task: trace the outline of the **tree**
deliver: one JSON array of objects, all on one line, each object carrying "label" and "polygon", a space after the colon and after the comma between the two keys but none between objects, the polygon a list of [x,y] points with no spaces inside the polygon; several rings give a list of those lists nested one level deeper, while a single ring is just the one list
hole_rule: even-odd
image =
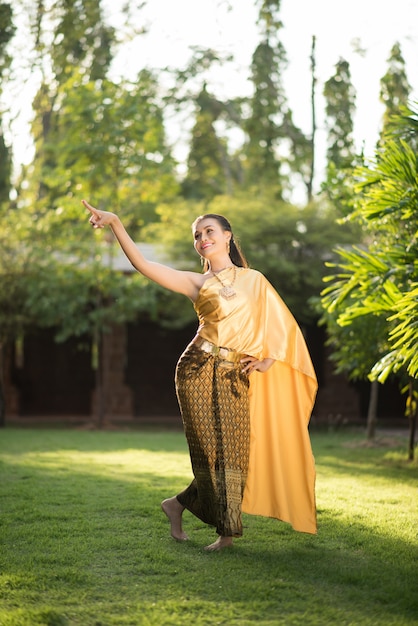
[{"label": "tree", "polygon": [[192,132],[190,149],[187,162],[187,174],[182,184],[183,195],[187,198],[203,198],[210,199],[217,195],[225,193],[232,193],[233,187],[233,167],[232,160],[229,154],[226,140],[218,137],[215,127],[215,122],[228,116],[228,103],[221,102],[208,93],[205,83],[196,101],[197,110],[195,123]]},{"label": "tree", "polygon": [[316,122],[316,108],[315,104],[316,96],[316,37],[312,36],[311,58],[310,56],[311,64],[311,108],[312,124],[311,147],[311,155],[309,171],[306,182],[307,192],[307,197],[309,204],[313,199],[313,184],[315,173],[315,147],[317,125]]},{"label": "tree", "polygon": [[251,68],[254,87],[254,95],[251,101],[251,114],[245,122],[244,128],[248,136],[248,142],[244,149],[246,182],[250,186],[274,186],[279,197],[282,195],[284,185],[280,168],[280,161],[278,155],[278,141],[281,134],[279,128],[279,116],[284,97],[280,80],[279,64],[283,61],[283,49],[279,45],[275,50],[268,39],[259,44],[253,56]]},{"label": "tree", "polygon": [[[415,148],[418,135],[418,118],[417,109],[403,109],[403,114],[391,120],[391,133],[386,134],[376,155],[376,159],[367,167],[359,168],[356,174],[359,178],[359,195],[351,219],[359,222],[369,235],[368,247],[354,247],[349,251],[339,248],[337,252],[341,260],[334,267],[338,268],[331,285],[324,291],[324,304],[327,309],[342,308],[337,322],[342,325],[351,324],[356,318],[371,315],[385,316],[386,324],[387,350],[371,369],[369,377],[383,383],[391,373],[398,373],[401,377],[410,376],[409,405],[412,406],[413,382],[418,376],[418,358],[416,347],[418,340],[418,310],[416,304],[418,293],[418,277],[416,259],[418,255],[418,160]],[[415,429],[416,412],[412,412],[411,431]],[[414,446],[411,437],[409,454],[412,459]]]},{"label": "tree", "polygon": [[48,81],[52,78],[55,84],[63,84],[72,75],[74,68],[82,68],[90,80],[98,80],[105,76],[112,60],[115,41],[115,28],[105,23],[103,16],[102,0],[55,0],[46,7],[43,0],[36,0],[30,6],[24,7],[28,14],[36,56],[34,62],[41,70],[44,81]]},{"label": "tree", "polygon": [[[44,249],[54,250],[54,241],[64,227],[69,231],[65,247],[68,253],[73,245],[79,256],[78,245],[88,236],[79,219],[83,214],[79,203],[83,196],[94,198],[103,206],[118,210],[123,203],[125,220],[133,235],[137,237],[143,224],[155,218],[154,210],[157,203],[177,193],[178,189],[174,174],[174,163],[166,143],[162,105],[159,99],[157,81],[150,71],[143,69],[133,84],[127,81],[113,82],[106,77],[111,59],[111,50],[114,43],[114,29],[104,24],[101,9],[101,0],[82,0],[76,6],[72,0],[57,0],[52,6],[48,22],[38,2],[38,11],[32,18],[38,52],[43,54],[44,78],[34,101],[35,118],[32,127],[36,149],[34,161],[26,173],[25,188],[19,195],[18,206],[32,212],[35,227],[43,232]],[[52,44],[48,46],[46,28],[53,26]],[[141,202],[141,216],[136,208]],[[47,70],[47,58],[51,64]]]},{"label": "tree", "polygon": [[387,71],[380,81],[380,99],[385,107],[383,118],[382,135],[385,134],[392,119],[401,112],[401,106],[406,108],[411,91],[411,86],[407,78],[405,61],[402,55],[401,48],[399,43],[395,43],[390,52]]},{"label": "tree", "polygon": [[76,74],[63,85],[59,92],[62,99],[51,139],[47,142],[52,165],[44,169],[44,184],[48,189],[46,196],[49,209],[62,206],[61,221],[67,210],[72,220],[71,206],[84,195],[93,198],[100,194],[100,205],[119,211],[123,206],[124,219],[134,237],[138,236],[143,225],[155,219],[155,208],[158,203],[166,200],[177,194],[179,188],[174,175],[174,163],[166,141],[162,107],[158,100],[158,86],[154,76],[147,70],[142,70],[134,84],[123,81],[116,84],[106,79],[99,82],[84,81],[82,75]]},{"label": "tree", "polygon": [[[40,220],[34,225],[32,213],[25,211],[12,211],[2,223],[0,230],[0,248],[2,252],[0,266],[0,343],[18,341],[23,344],[25,335],[36,328],[50,328],[59,343],[70,337],[78,337],[80,346],[98,356],[94,362],[97,380],[96,388],[100,398],[102,388],[101,365],[101,350],[103,335],[116,325],[132,321],[139,315],[145,315],[151,319],[157,319],[160,311],[160,289],[135,272],[125,275],[114,268],[115,249],[117,245],[107,233],[92,231],[82,210],[73,206],[74,230],[79,236],[78,243],[68,236],[71,227],[68,220],[63,231],[60,227],[59,214],[54,213],[55,221],[54,228],[44,228],[45,224]],[[88,240],[80,235],[82,227],[88,235]],[[103,416],[101,412],[97,417],[100,426]]]},{"label": "tree", "polygon": [[[15,29],[13,22],[13,15],[10,3],[0,3],[0,95],[4,87],[3,82],[11,63],[11,58],[8,51],[8,46],[14,35]],[[11,148],[5,143],[3,128],[3,121],[0,116],[0,221],[4,222],[5,216],[9,203],[9,196],[11,188],[11,166],[12,162]],[[3,365],[5,344],[8,339],[8,335],[7,330],[2,323],[0,315],[0,427],[4,426],[5,408],[5,402],[3,392]],[[0,256],[0,273],[4,257],[3,250]],[[2,291],[7,286],[0,282]]]},{"label": "tree", "polygon": [[100,0],[81,0],[76,3],[72,0],[56,0],[47,11],[42,0],[37,0],[34,10],[29,14],[36,58],[41,72],[41,83],[32,105],[35,115],[32,127],[36,153],[32,169],[32,184],[38,180],[37,198],[43,198],[47,193],[47,186],[44,181],[47,176],[49,168],[54,166],[54,155],[50,152],[56,141],[54,133],[58,125],[62,95],[61,87],[75,74],[83,74],[87,80],[98,81],[105,77],[112,58],[112,46],[114,39],[114,29],[104,25]]},{"label": "tree", "polygon": [[[337,322],[348,303],[338,306],[334,303],[330,303],[325,289],[322,299],[314,300],[318,305],[318,313],[322,312],[319,324],[326,327],[327,339],[326,343],[331,349],[331,359],[335,364],[335,370],[337,374],[345,373],[351,381],[364,380],[368,381],[369,374],[375,362],[386,353],[388,344],[387,336],[388,330],[385,315],[373,315],[355,318],[349,325],[342,325]],[[367,440],[374,440],[378,418],[377,411],[379,385],[378,381],[371,381],[368,411],[367,416]],[[328,282],[335,277],[326,276],[323,281]]]},{"label": "tree", "polygon": [[212,198],[216,195],[225,193],[232,194],[236,185],[241,183],[242,176],[239,157],[230,150],[227,132],[232,128],[236,130],[242,124],[241,99],[221,99],[209,90],[207,85],[211,73],[231,60],[229,56],[225,57],[210,49],[192,47],[192,55],[185,68],[181,69],[169,70],[169,76],[175,82],[165,97],[165,119],[169,123],[173,112],[177,123],[183,118],[182,126],[187,127],[190,119],[195,120],[190,132],[190,143],[187,161],[187,170],[181,185],[182,195],[186,198]]},{"label": "tree", "polygon": [[[3,325],[14,331],[9,336],[22,336],[33,326],[53,328],[58,342],[75,335],[93,343],[95,352],[100,351],[102,334],[113,324],[128,321],[145,309],[152,317],[157,309],[158,289],[138,276],[125,276],[111,268],[114,246],[98,234],[95,238],[87,225],[87,216],[80,203],[83,195],[95,198],[101,205],[126,206],[126,220],[137,235],[144,222],[153,218],[156,203],[177,191],[171,156],[166,144],[161,108],[158,103],[156,81],[149,71],[141,72],[135,84],[110,82],[105,76],[109,60],[108,48],[101,55],[101,45],[106,46],[106,38],[100,40],[98,22],[99,0],[85,0],[80,16],[74,16],[74,2],[57,2],[53,8],[61,10],[53,42],[69,36],[61,51],[52,45],[51,59],[52,75],[46,72],[34,103],[36,114],[33,126],[36,148],[34,163],[28,169],[15,206],[8,217],[7,229],[0,226],[0,244],[7,252],[0,272],[3,283],[9,287],[2,292]],[[133,209],[139,198],[145,209],[140,219]],[[39,35],[37,41],[41,43],[46,57],[44,38]],[[73,17],[76,22],[72,35],[70,22]],[[98,388],[100,383],[100,367],[97,367]],[[82,36],[82,24],[87,28]]]},{"label": "tree", "polygon": [[355,162],[353,131],[353,118],[355,110],[355,102],[356,94],[352,84],[349,63],[341,58],[336,65],[334,75],[328,79],[324,86],[324,94],[326,101],[327,154],[326,179],[323,186],[328,196],[342,214],[347,213],[347,209],[350,205],[352,194],[350,183]]},{"label": "tree", "polygon": [[280,115],[285,103],[285,98],[282,80],[282,75],[286,62],[286,57],[284,49],[277,35],[283,25],[278,16],[280,5],[280,0],[275,1],[267,0],[259,3],[260,8],[258,22],[260,27],[262,39],[253,54],[251,66],[251,80],[254,86],[254,93],[249,103],[250,109],[250,114],[244,123],[244,129],[248,138],[243,151],[246,182],[247,186],[273,186],[278,196],[282,195],[283,187],[282,174],[280,170],[281,165],[278,155],[277,146],[280,135],[279,127],[281,119]]},{"label": "tree", "polygon": [[260,189],[262,193],[274,189],[276,198],[283,198],[290,189],[290,180],[293,174],[302,179],[307,188],[309,198],[309,186],[312,174],[312,160],[313,156],[312,141],[294,124],[292,112],[288,105],[283,83],[283,75],[287,65],[286,52],[280,39],[280,32],[283,26],[279,15],[281,0],[258,0],[259,14],[258,23],[260,31],[260,41],[253,54],[250,69],[254,92],[247,104],[248,113],[244,117],[243,126],[247,139],[241,152],[243,165],[245,185],[247,189]]}]

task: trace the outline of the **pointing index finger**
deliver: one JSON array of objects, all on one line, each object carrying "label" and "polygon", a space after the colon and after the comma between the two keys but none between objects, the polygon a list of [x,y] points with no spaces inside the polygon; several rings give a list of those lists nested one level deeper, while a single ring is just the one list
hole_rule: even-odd
[{"label": "pointing index finger", "polygon": [[82,202],[86,209],[90,211],[92,214],[97,215],[98,213],[97,209],[94,208],[96,207],[91,206],[87,201],[83,199]]}]

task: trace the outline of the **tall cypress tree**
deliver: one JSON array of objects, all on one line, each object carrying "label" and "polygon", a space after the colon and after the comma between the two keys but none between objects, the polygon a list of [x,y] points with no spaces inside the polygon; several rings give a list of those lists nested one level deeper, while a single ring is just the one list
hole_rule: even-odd
[{"label": "tall cypress tree", "polygon": [[341,58],[335,66],[335,72],[324,85],[324,94],[326,101],[327,155],[326,176],[324,187],[328,195],[340,211],[345,212],[351,196],[351,190],[346,187],[355,162],[355,155],[353,133],[353,118],[355,111],[355,104],[356,94],[352,84],[349,63]]},{"label": "tall cypress tree", "polygon": [[276,190],[276,196],[282,196],[284,183],[281,168],[282,164],[278,152],[278,145],[281,134],[281,126],[286,108],[286,99],[282,81],[282,75],[287,63],[286,53],[278,35],[283,25],[279,17],[280,5],[280,0],[260,0],[258,22],[261,33],[261,40],[253,54],[251,66],[251,79],[254,86],[254,93],[250,101],[250,114],[244,125],[248,140],[244,149],[246,180],[248,186],[270,187]]},{"label": "tall cypress tree", "polygon": [[254,86],[254,93],[249,102],[250,113],[243,125],[248,138],[243,150],[245,178],[246,184],[273,192],[277,198],[281,198],[285,189],[289,187],[290,172],[300,174],[309,194],[309,182],[312,164],[312,143],[294,123],[292,113],[288,105],[283,83],[283,74],[287,66],[286,52],[280,38],[280,33],[283,26],[279,15],[281,0],[258,0],[259,14],[258,23],[261,36],[261,40],[254,52],[251,65],[251,80]]},{"label": "tall cypress tree", "polygon": [[411,86],[407,78],[405,61],[402,54],[400,44],[395,42],[388,58],[388,68],[385,74],[381,79],[380,84],[380,101],[384,104],[385,108],[383,116],[382,131],[382,136],[386,132],[392,118],[400,113],[402,106],[407,107],[408,103],[408,99],[411,92]]},{"label": "tall cypress tree", "polygon": [[327,150],[327,156],[328,162],[332,162],[339,168],[343,168],[351,165],[354,150],[353,131],[353,117],[355,110],[355,91],[351,81],[351,76],[349,63],[342,58],[336,63],[334,75],[327,80],[324,87],[324,95],[326,99],[326,125],[328,133]]},{"label": "tall cypress tree", "polygon": [[231,194],[237,177],[236,173],[237,167],[233,157],[228,152],[228,146],[226,140],[218,136],[215,126],[216,122],[221,119],[227,122],[231,115],[231,103],[220,101],[208,92],[205,84],[196,100],[197,111],[194,125],[191,136],[191,143],[187,166],[187,175],[184,180],[182,186],[183,195],[187,198],[205,199],[210,201],[215,195]]}]

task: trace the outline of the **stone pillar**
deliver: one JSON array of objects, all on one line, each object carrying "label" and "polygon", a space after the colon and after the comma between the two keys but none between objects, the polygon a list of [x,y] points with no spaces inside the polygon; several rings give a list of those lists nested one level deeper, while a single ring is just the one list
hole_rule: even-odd
[{"label": "stone pillar", "polygon": [[[102,343],[102,386],[104,414],[103,419],[132,418],[134,413],[133,406],[133,394],[131,389],[125,382],[125,368],[127,360],[127,350],[126,346],[127,338],[127,330],[125,325],[114,325],[110,332],[104,333]],[[98,395],[96,389],[93,394],[92,403],[92,415],[98,415]]]},{"label": "stone pillar", "polygon": [[2,379],[5,407],[5,417],[15,417],[19,415],[19,391],[12,381],[12,371],[14,364],[14,351],[10,343],[4,343],[0,348],[1,353],[0,356],[0,366],[2,370]]}]

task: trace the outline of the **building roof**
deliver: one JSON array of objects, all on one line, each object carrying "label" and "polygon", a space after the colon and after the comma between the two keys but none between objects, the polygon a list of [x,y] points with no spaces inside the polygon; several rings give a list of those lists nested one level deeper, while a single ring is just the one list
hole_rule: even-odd
[{"label": "building roof", "polygon": [[[113,246],[110,250],[105,252],[102,257],[103,264],[116,270],[125,273],[130,273],[136,271],[124,253],[121,248],[117,247],[116,252]],[[161,263],[171,267],[178,267],[178,265],[164,253],[162,247],[149,243],[135,243],[136,247],[140,250],[149,261]]]}]

